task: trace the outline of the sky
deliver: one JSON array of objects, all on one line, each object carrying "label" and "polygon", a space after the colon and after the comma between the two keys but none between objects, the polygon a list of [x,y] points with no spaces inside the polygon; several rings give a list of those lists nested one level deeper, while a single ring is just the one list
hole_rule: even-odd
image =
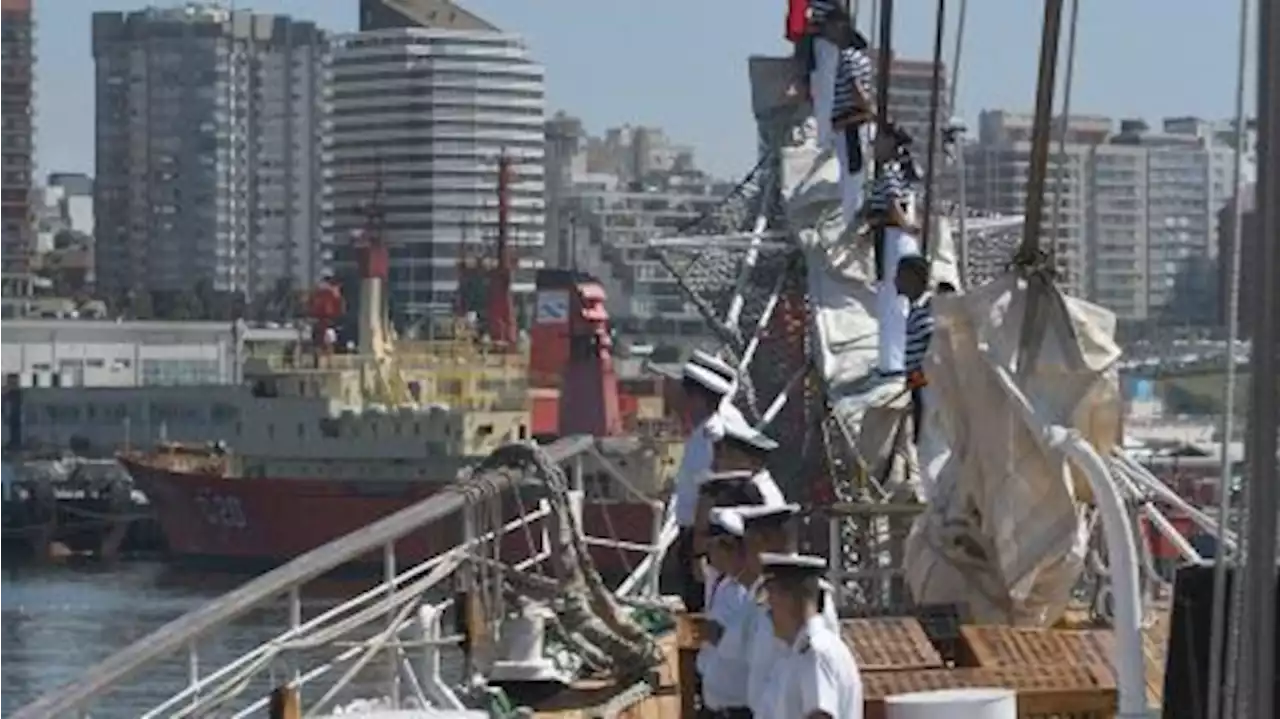
[{"label": "sky", "polygon": [[[580,117],[592,133],[629,123],[662,126],[674,141],[693,146],[703,168],[725,178],[750,169],[756,151],[754,122],[750,110],[745,58],[753,54],[786,54],[790,51],[782,36],[783,0],[460,0],[459,4],[524,37],[536,59],[546,66],[548,116],[560,109]],[[1071,111],[1156,120],[1168,116],[1233,117],[1238,44],[1238,2],[1223,0],[1081,0]],[[132,10],[145,6],[145,0],[35,0],[37,29],[37,160],[41,175],[54,171],[93,172],[94,71],[90,34],[92,12],[100,10]],[[983,109],[1029,110],[1033,104],[1043,3],[1032,0],[972,0],[968,5],[959,81],[959,112],[972,120]],[[310,19],[327,29],[342,32],[355,30],[357,0],[223,0],[223,4]],[[935,0],[896,0],[893,47],[905,56],[926,59],[932,54]],[[950,0],[944,57],[950,63],[960,0]],[[1064,27],[1059,79],[1064,75],[1067,33]],[[153,5],[182,5],[174,0],[153,0]],[[854,0],[867,8],[872,0]]]}]

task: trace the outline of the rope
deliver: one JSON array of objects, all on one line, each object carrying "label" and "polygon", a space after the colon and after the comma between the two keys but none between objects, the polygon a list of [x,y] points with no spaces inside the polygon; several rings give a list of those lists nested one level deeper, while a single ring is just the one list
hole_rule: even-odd
[{"label": "rope", "polygon": [[1061,124],[1058,141],[1058,151],[1055,164],[1055,185],[1054,189],[1051,240],[1049,255],[1052,261],[1052,267],[1056,269],[1056,257],[1059,244],[1059,232],[1061,217],[1061,199],[1065,182],[1063,174],[1066,160],[1066,150],[1073,82],[1079,7],[1079,0],[1072,0],[1066,73],[1064,84]]},{"label": "rope", "polygon": [[[476,467],[473,478],[482,482],[484,477],[509,472],[538,481],[548,490],[550,504],[557,517],[560,530],[559,554],[552,557],[553,564],[564,579],[552,597],[559,605],[555,624],[583,655],[599,654],[594,657],[618,675],[633,676],[646,672],[659,664],[662,658],[654,639],[638,624],[623,612],[595,568],[581,529],[569,507],[569,484],[561,468],[537,445],[512,444],[498,449]],[[509,571],[506,578],[513,583],[534,584],[531,576]]]},{"label": "rope", "polygon": [[927,159],[921,243],[921,254],[927,259],[929,255],[935,188],[936,161],[939,153],[937,148],[939,103],[941,92],[941,65],[944,37],[946,9],[946,0],[937,0],[936,11],[930,98],[929,133],[927,145]]},{"label": "rope", "polygon": [[[1220,525],[1225,528],[1231,513],[1231,464],[1229,448],[1234,431],[1236,387],[1237,378],[1235,352],[1238,334],[1240,278],[1242,259],[1242,229],[1243,199],[1241,195],[1243,150],[1246,138],[1244,107],[1248,50],[1248,23],[1250,12],[1250,0],[1240,0],[1237,69],[1235,104],[1236,144],[1233,160],[1233,181],[1234,195],[1232,245],[1227,314],[1228,335],[1222,420],[1220,431],[1222,445],[1220,457],[1221,469],[1219,485],[1218,514]],[[1231,593],[1231,608],[1238,621],[1233,621],[1226,608],[1226,550],[1221,541],[1215,559],[1210,640],[1209,693],[1209,719],[1218,719],[1224,695],[1228,708],[1224,716],[1234,716],[1238,678],[1237,671],[1241,640],[1240,614],[1243,610],[1245,582],[1238,576]],[[1227,645],[1225,682],[1223,676],[1223,638],[1229,638]],[[1243,558],[1244,534],[1238,556]]]}]

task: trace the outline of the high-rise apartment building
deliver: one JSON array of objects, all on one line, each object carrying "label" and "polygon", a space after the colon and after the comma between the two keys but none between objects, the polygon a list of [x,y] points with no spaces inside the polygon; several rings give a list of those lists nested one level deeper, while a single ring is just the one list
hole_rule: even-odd
[{"label": "high-rise apartment building", "polygon": [[0,142],[2,157],[2,205],[0,209],[3,237],[1,251],[3,272],[23,272],[27,269],[33,241],[31,197],[33,168],[33,67],[34,63],[32,5],[31,0],[3,0],[0,33],[2,37],[2,61],[0,65],[2,96],[0,107],[3,117],[3,132]]},{"label": "high-rise apartment building", "polygon": [[[1161,132],[1150,132],[1142,121],[1124,120],[1116,133],[1112,119],[1103,117],[1073,116],[1067,120],[1065,152],[1059,162],[1056,124],[1045,194],[1044,245],[1055,247],[1062,284],[1070,294],[1089,298],[1113,310],[1123,321],[1198,324],[1213,322],[1217,302],[1216,277],[1212,270],[1219,246],[1214,214],[1230,196],[1231,147],[1222,144],[1223,128],[1191,118],[1167,119]],[[965,148],[968,205],[982,211],[1015,214],[1025,211],[1032,116],[999,111],[981,113],[977,142]],[[1000,256],[969,258],[994,268],[1010,260],[1011,247],[981,244]],[[1244,177],[1250,177],[1252,160],[1246,155]]]},{"label": "high-rise apartment building", "polygon": [[189,291],[198,283],[251,300],[289,288],[300,289],[312,285],[327,264],[321,249],[321,152],[328,39],[313,23],[207,4],[93,14],[93,49],[96,65],[96,267],[99,289],[106,297],[119,298],[129,293]]},{"label": "high-rise apartment building", "polygon": [[454,311],[461,283],[460,266],[466,257],[492,253],[497,237],[499,159],[504,153],[512,162],[508,240],[518,261],[513,288],[521,305],[533,296],[535,273],[542,264],[544,229],[544,71],[530,56],[521,40],[448,3],[363,2],[362,21],[380,18],[404,26],[364,31],[336,39],[333,59],[331,128],[324,157],[327,199],[332,208],[331,238],[340,275],[354,272],[351,237],[366,224],[369,204],[377,199],[380,233],[390,250],[389,305],[399,324]]}]

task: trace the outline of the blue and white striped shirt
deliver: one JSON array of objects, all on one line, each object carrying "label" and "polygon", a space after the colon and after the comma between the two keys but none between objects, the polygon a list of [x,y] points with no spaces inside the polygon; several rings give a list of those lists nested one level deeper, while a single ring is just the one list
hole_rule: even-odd
[{"label": "blue and white striped shirt", "polygon": [[830,15],[838,10],[839,6],[836,0],[809,0],[809,20],[812,25],[822,25]]},{"label": "blue and white striped shirt", "polygon": [[841,50],[836,70],[833,106],[833,119],[839,119],[860,109],[868,109],[857,107],[859,90],[863,98],[870,101],[872,94],[872,61],[863,51],[850,47]]},{"label": "blue and white striped shirt", "polygon": [[868,212],[872,214],[882,214],[887,213],[892,203],[897,203],[900,208],[906,200],[909,186],[901,166],[896,160],[883,164],[881,177],[872,180],[867,194],[866,205]]},{"label": "blue and white striped shirt", "polygon": [[904,370],[909,373],[921,370],[923,362],[928,350],[934,330],[935,321],[932,311],[932,298],[931,294],[926,294],[913,303],[908,315],[906,325],[906,340],[904,360]]}]

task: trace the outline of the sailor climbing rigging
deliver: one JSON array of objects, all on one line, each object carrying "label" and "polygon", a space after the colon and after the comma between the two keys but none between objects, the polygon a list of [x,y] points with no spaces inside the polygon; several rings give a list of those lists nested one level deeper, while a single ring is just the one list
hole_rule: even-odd
[{"label": "sailor climbing rigging", "polygon": [[908,300],[910,309],[907,318],[905,340],[904,367],[907,377],[907,383],[912,393],[912,417],[914,441],[919,442],[923,424],[924,400],[923,393],[928,381],[922,367],[933,336],[934,322],[932,303],[932,294],[928,291],[930,271],[929,262],[916,254],[904,258],[899,262],[895,282],[898,292]]},{"label": "sailor climbing rigging", "polygon": [[819,582],[827,567],[827,560],[823,557],[784,553],[767,553],[760,558],[775,634],[784,645],[777,655],[771,677],[755,715],[779,719],[860,719],[863,715],[863,687],[854,656],[837,628],[833,630],[819,610],[823,592]]},{"label": "sailor climbing rigging", "polygon": [[866,41],[853,29],[853,43],[840,49],[833,95],[832,119],[838,159],[841,168],[840,183],[843,217],[847,223],[856,222],[863,201],[864,169],[864,147],[870,125],[869,121],[874,117],[871,78],[872,67],[870,58],[865,54]]},{"label": "sailor climbing rigging", "polygon": [[904,373],[906,301],[897,291],[894,284],[898,263],[904,257],[920,255],[920,244],[916,237],[917,230],[908,214],[909,187],[919,176],[909,150],[912,140],[910,135],[893,123],[885,123],[886,132],[876,138],[874,144],[877,162],[881,164],[881,172],[872,184],[863,211],[876,245],[877,276],[879,280],[876,303],[880,337],[879,372],[884,375],[899,375]]}]

